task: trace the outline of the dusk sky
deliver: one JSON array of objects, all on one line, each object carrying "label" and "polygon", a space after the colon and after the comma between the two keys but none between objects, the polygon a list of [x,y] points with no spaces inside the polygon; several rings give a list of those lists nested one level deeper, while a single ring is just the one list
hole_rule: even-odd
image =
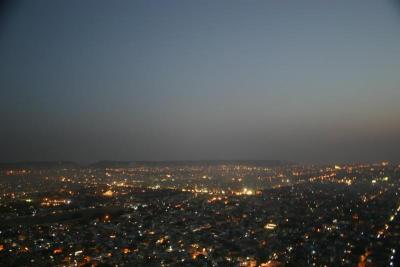
[{"label": "dusk sky", "polygon": [[173,160],[230,159],[274,159],[304,162],[330,162],[390,160],[400,161],[400,6],[394,0],[285,1],[22,1],[2,6],[0,25],[0,161],[71,160],[81,162],[102,160]]}]

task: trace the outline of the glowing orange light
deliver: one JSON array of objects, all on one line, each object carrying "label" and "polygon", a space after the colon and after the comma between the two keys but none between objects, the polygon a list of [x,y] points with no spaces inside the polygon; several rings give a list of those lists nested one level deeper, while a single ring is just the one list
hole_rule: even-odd
[{"label": "glowing orange light", "polygon": [[131,252],[132,251],[128,248],[123,248],[122,251],[124,254],[127,254]]},{"label": "glowing orange light", "polygon": [[62,253],[62,249],[61,248],[57,248],[53,250],[53,254],[58,254]]}]

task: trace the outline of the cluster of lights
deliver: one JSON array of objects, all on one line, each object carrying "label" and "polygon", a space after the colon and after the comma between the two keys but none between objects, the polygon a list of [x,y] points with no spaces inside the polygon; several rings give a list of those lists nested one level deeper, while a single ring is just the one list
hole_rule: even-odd
[{"label": "cluster of lights", "polygon": [[52,206],[67,205],[71,203],[71,200],[67,199],[52,199],[44,198],[41,204],[43,206]]}]

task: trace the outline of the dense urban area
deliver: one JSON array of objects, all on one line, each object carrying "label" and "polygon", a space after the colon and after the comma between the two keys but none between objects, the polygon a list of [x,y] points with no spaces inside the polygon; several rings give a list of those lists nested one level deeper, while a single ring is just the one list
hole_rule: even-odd
[{"label": "dense urban area", "polygon": [[385,161],[371,164],[316,165],[287,163],[276,161],[206,161],[202,162],[102,162],[84,166],[68,162],[1,164],[0,189],[0,266],[264,266],[400,266],[400,226],[399,222],[400,202],[400,164]]}]

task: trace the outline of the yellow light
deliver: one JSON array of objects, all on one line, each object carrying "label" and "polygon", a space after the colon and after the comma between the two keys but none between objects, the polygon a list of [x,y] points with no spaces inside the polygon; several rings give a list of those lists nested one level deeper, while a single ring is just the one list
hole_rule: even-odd
[{"label": "yellow light", "polygon": [[276,228],[277,226],[277,225],[273,223],[269,223],[265,225],[264,228],[267,229],[272,230]]},{"label": "yellow light", "polygon": [[113,195],[113,191],[109,190],[105,192],[104,191],[103,196],[109,197],[112,197]]}]

